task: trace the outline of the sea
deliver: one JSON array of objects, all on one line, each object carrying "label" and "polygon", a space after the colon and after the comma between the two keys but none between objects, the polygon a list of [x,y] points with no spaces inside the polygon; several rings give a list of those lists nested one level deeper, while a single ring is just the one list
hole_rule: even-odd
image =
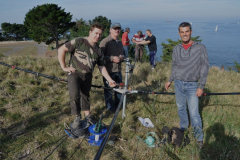
[{"label": "sea", "polygon": [[[222,65],[231,67],[235,67],[235,61],[240,64],[240,21],[223,21],[215,22],[209,21],[207,22],[201,21],[197,22],[188,22],[192,24],[192,31],[193,29],[192,37],[198,36],[202,39],[202,43],[206,46],[208,54],[210,66],[216,66],[221,67]],[[178,21],[157,21],[159,22],[153,21],[131,21],[127,22],[121,22],[122,28],[130,27],[129,39],[131,39],[135,33],[140,29],[144,34],[147,29],[151,29],[153,36],[155,34],[158,47],[157,56],[157,60],[161,62],[162,49],[161,42],[168,43],[167,39],[171,39],[175,41],[180,39],[178,32],[178,25],[182,22]]]}]

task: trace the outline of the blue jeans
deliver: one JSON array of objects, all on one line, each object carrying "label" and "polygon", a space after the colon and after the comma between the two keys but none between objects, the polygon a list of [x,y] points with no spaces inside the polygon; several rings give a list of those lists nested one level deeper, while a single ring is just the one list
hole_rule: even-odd
[{"label": "blue jeans", "polygon": [[189,124],[188,116],[187,111],[187,104],[190,116],[191,121],[191,125],[193,128],[193,133],[195,137],[198,141],[202,141],[203,139],[202,125],[202,121],[199,112],[199,99],[196,95],[196,93],[198,86],[198,82],[187,82],[174,79],[175,87],[175,96],[178,109],[178,113],[180,120],[180,128],[184,130],[184,129],[188,128]]},{"label": "blue jeans", "polygon": [[156,66],[156,55],[157,51],[149,51],[150,53],[150,66],[151,64],[153,68],[154,67]]},{"label": "blue jeans", "polygon": [[125,53],[125,58],[128,58],[128,54],[129,46],[123,46]]},{"label": "blue jeans", "polygon": [[[117,92],[114,92],[114,95],[115,99],[113,102],[113,92],[110,90],[105,90],[104,88],[104,93],[105,103],[108,110],[115,112],[116,109],[120,101],[121,95],[123,95]],[[116,82],[118,83],[122,83],[122,75],[120,70],[119,72],[109,73],[110,77]],[[104,86],[106,87],[110,87],[109,86],[106,81],[108,81],[103,77]]]}]

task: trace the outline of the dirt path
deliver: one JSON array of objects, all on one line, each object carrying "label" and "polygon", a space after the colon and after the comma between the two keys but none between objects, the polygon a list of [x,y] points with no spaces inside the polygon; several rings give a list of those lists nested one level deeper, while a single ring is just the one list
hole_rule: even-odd
[{"label": "dirt path", "polygon": [[44,43],[39,43],[41,44],[36,43],[35,45],[37,48],[37,50],[38,56],[43,57],[44,57],[46,52],[47,52],[48,46]]},{"label": "dirt path", "polygon": [[[10,42],[12,43],[5,43],[0,46],[0,48],[14,48],[11,50],[3,53],[4,55],[9,56],[10,54],[22,49],[26,47],[30,47],[28,46],[33,45],[37,47],[37,50],[38,56],[43,57],[44,57],[46,52],[47,52],[48,47],[45,43],[41,43],[39,44],[36,42],[29,42],[28,44],[28,42],[24,43],[24,45],[22,46],[13,46],[20,43],[15,42],[17,43]],[[1,46],[3,45],[5,44],[5,46]],[[25,44],[27,43],[27,45]]]}]

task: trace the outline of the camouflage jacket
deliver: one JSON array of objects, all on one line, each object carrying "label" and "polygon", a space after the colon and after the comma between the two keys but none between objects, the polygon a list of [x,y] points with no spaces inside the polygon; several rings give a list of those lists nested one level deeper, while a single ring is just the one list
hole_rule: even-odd
[{"label": "camouflage jacket", "polygon": [[65,44],[65,46],[72,55],[71,66],[77,70],[79,72],[84,74],[91,73],[92,73],[96,64],[98,64],[98,66],[102,66],[106,63],[105,62],[103,58],[103,53],[102,55],[101,50],[97,45],[93,46],[90,45],[86,38],[77,38]]}]

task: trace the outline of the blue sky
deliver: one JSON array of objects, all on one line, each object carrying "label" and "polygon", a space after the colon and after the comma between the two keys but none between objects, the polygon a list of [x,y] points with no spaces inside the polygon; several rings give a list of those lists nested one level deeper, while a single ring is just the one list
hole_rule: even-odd
[{"label": "blue sky", "polygon": [[82,18],[85,20],[89,20],[99,15],[105,16],[113,21],[119,21],[146,20],[165,20],[196,21],[227,20],[240,20],[240,0],[0,0],[0,24],[4,22],[15,23],[23,23],[24,19],[26,13],[35,6],[40,5],[47,3],[54,3],[63,8],[65,8],[65,12],[70,12],[73,16],[73,20]]}]

